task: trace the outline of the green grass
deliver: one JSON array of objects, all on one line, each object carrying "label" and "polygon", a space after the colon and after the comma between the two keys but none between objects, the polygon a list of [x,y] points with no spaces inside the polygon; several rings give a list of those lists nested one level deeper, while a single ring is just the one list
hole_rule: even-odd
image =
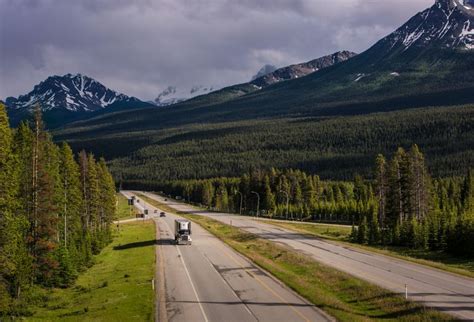
[{"label": "green grass", "polygon": [[291,223],[279,221],[269,220],[264,220],[265,223],[270,224],[284,228],[290,229],[295,231],[303,233],[308,234],[326,239],[340,241],[346,241],[349,237],[351,233],[352,228],[346,225],[318,224]]},{"label": "green grass", "polygon": [[463,258],[455,257],[441,251],[415,250],[400,247],[378,246],[372,246],[355,244],[348,241],[349,236],[351,231],[351,227],[319,224],[313,224],[291,223],[267,220],[266,223],[288,229],[305,234],[344,243],[349,246],[405,260],[443,270],[449,272],[473,278],[474,276],[474,259],[470,258]]},{"label": "green grass", "polygon": [[120,193],[117,193],[117,199],[118,203],[117,205],[116,220],[123,220],[135,218],[135,208],[133,208],[132,213],[131,215],[130,207],[128,204],[128,200],[125,196]]},{"label": "green grass", "polygon": [[443,313],[425,307],[415,302],[406,301],[400,296],[317,262],[293,251],[281,245],[259,238],[254,235],[206,217],[195,215],[183,215],[199,224],[211,233],[254,262],[265,269],[301,295],[340,321],[450,321],[455,319]]},{"label": "green grass", "polygon": [[45,295],[46,299],[42,306],[32,307],[33,315],[24,320],[29,321],[153,321],[154,293],[151,285],[154,274],[155,252],[154,254],[155,228],[153,221],[128,223],[120,226],[120,232],[115,232],[114,241],[108,246],[95,258],[96,264],[78,277],[75,286],[67,289],[53,289]]}]

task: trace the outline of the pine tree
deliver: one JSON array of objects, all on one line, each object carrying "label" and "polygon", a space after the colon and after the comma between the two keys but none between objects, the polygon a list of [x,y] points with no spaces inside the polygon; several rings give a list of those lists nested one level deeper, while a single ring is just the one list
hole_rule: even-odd
[{"label": "pine tree", "polygon": [[272,191],[270,184],[270,180],[268,176],[265,176],[264,183],[264,190],[263,207],[269,214],[273,214],[276,208],[275,196]]},{"label": "pine tree", "polygon": [[19,191],[19,182],[18,161],[14,152],[13,134],[9,126],[8,118],[4,106],[0,103],[0,316],[9,310],[10,302],[11,297],[19,298],[23,289],[27,287],[30,281],[30,274],[31,260],[27,252],[25,237],[28,225],[26,218],[26,214],[19,211],[18,195]]},{"label": "pine tree", "polygon": [[206,206],[210,208],[213,202],[214,192],[214,188],[213,184],[209,181],[207,181],[203,184],[202,193],[202,203]]},{"label": "pine tree", "polygon": [[70,147],[65,143],[61,145],[60,156],[60,183],[62,186],[63,197],[59,208],[60,215],[62,218],[60,228],[61,239],[60,242],[72,259],[75,269],[79,269],[84,264],[84,259],[79,251],[78,245],[81,243],[82,235],[82,229],[81,216],[83,208],[83,203],[79,165],[75,162],[73,153]]},{"label": "pine tree", "polygon": [[461,193],[461,201],[462,207],[464,212],[474,212],[474,177],[473,170],[469,169],[467,174],[463,181]]},{"label": "pine tree", "polygon": [[368,243],[371,245],[376,245],[380,243],[381,237],[379,224],[378,219],[378,214],[377,207],[373,204],[372,203],[369,207],[370,221],[369,226],[368,239]]},{"label": "pine tree", "polygon": [[363,216],[358,228],[358,243],[363,244],[367,244],[368,242],[368,225],[366,216]]},{"label": "pine tree", "polygon": [[387,208],[387,225],[391,227],[394,242],[399,239],[401,231],[401,225],[406,219],[403,193],[403,175],[402,164],[406,154],[404,150],[400,148],[391,160],[388,171]]},{"label": "pine tree", "polygon": [[413,145],[409,153],[411,170],[410,173],[413,177],[411,181],[412,185],[409,191],[413,195],[410,197],[413,214],[419,222],[426,217],[431,209],[432,205],[431,190],[431,179],[428,174],[425,164],[423,155],[420,151],[417,145]]},{"label": "pine tree", "polygon": [[116,195],[115,186],[113,178],[106,165],[105,161],[102,157],[99,161],[97,169],[98,170],[99,188],[100,192],[99,197],[99,230],[101,235],[102,243],[102,247],[106,245],[110,241],[111,237],[110,226],[114,218],[116,211]]},{"label": "pine tree", "polygon": [[375,193],[378,204],[378,220],[382,228],[385,227],[386,208],[387,188],[387,176],[386,161],[384,156],[379,154],[376,159],[375,180]]},{"label": "pine tree", "polygon": [[50,279],[58,265],[57,260],[51,255],[57,246],[57,214],[55,188],[57,185],[55,181],[56,174],[52,172],[53,168],[54,156],[50,155],[51,150],[49,149],[51,142],[49,137],[45,131],[41,114],[41,111],[38,106],[35,111],[33,132],[32,175],[32,204],[31,217],[30,221],[32,226],[30,231],[29,240],[30,250],[34,260],[34,275],[38,284],[50,285]]},{"label": "pine tree", "polygon": [[87,221],[88,223],[87,228],[90,234],[92,243],[92,252],[94,255],[99,253],[101,249],[100,228],[100,192],[98,173],[96,161],[93,155],[89,154],[87,157],[87,176],[86,180],[87,184],[87,198],[83,201],[87,205],[89,217]]}]

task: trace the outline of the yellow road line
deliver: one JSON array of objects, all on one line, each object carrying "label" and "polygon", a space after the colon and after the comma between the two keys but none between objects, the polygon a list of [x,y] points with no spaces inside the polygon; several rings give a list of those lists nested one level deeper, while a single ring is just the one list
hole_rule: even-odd
[{"label": "yellow road line", "polygon": [[223,251],[223,253],[233,261],[241,268],[254,278],[256,280],[266,289],[271,293],[277,298],[281,300],[284,304],[286,304],[298,315],[304,320],[308,322],[312,321],[309,319],[303,314],[297,310],[291,305],[280,295],[257,276],[244,266],[232,256],[229,253],[225,248],[219,245],[218,247],[220,247]]}]

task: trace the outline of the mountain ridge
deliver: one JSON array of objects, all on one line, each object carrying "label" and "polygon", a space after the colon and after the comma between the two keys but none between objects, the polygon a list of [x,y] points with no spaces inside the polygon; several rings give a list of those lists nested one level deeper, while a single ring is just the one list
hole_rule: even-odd
[{"label": "mountain ridge", "polygon": [[57,126],[75,120],[90,117],[102,113],[107,110],[149,106],[150,104],[143,102],[137,98],[123,94],[109,88],[92,78],[79,73],[77,74],[66,74],[61,76],[55,75],[49,77],[35,86],[29,93],[16,97],[10,97],[6,98],[5,103],[10,118],[13,125],[30,116],[35,106],[38,104],[43,112],[49,125]]}]

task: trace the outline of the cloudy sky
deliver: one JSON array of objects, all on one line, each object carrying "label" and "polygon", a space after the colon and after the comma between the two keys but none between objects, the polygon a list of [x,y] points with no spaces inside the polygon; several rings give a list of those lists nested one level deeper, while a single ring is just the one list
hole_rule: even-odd
[{"label": "cloudy sky", "polygon": [[183,88],[199,84],[221,86],[248,81],[265,63],[280,66],[306,61],[340,50],[362,51],[406,21],[411,16],[432,4],[435,0],[0,0],[0,98],[28,93],[35,84],[54,74],[83,73],[96,79],[115,90],[147,100],[152,99],[169,84]]}]

